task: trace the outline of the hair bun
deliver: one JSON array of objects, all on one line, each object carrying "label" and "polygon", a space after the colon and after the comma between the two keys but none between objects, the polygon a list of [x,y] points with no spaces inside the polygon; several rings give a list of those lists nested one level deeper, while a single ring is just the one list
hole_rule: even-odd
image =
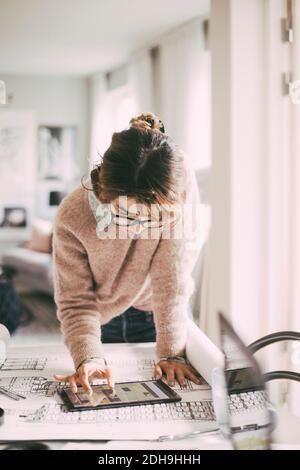
[{"label": "hair bun", "polygon": [[143,113],[138,116],[134,117],[130,120],[130,127],[133,127],[143,129],[150,129],[164,133],[165,133],[165,129],[163,123],[157,116],[150,112],[146,112],[148,113]]}]

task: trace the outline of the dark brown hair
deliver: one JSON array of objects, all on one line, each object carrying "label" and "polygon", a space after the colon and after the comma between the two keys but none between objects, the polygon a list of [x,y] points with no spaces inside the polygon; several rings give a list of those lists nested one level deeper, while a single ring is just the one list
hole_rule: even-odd
[{"label": "dark brown hair", "polygon": [[173,141],[165,132],[163,123],[153,113],[146,113],[131,119],[131,128],[113,134],[111,144],[104,154],[100,163],[91,171],[91,180],[94,194],[102,203],[107,203],[121,195],[135,198],[139,203],[154,204],[169,204],[182,201],[184,197],[184,180],[185,176],[184,165],[184,157],[182,152]]}]

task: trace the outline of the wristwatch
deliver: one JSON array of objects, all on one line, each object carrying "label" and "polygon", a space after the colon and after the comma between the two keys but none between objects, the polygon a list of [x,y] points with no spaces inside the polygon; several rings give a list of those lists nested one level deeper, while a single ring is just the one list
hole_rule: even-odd
[{"label": "wristwatch", "polygon": [[160,357],[159,361],[160,360],[161,361],[176,362],[186,364],[187,362],[187,361],[184,357],[178,356],[167,356],[165,357]]}]

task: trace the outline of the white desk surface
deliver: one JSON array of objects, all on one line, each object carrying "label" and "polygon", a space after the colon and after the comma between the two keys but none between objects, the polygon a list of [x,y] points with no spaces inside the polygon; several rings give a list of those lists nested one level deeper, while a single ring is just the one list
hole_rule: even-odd
[{"label": "white desk surface", "polygon": [[[229,449],[231,448],[230,444],[220,435],[215,435],[208,436],[199,436],[187,439],[160,443],[151,441],[128,441],[124,440],[96,441],[46,441],[42,441],[48,444],[51,449],[92,449],[96,450],[131,449],[141,450],[152,449],[165,449],[206,450]],[[274,443],[272,447],[277,450],[284,449],[300,449],[300,419],[290,414],[287,410],[284,409],[279,411],[279,419],[280,423],[274,434]],[[65,345],[50,345],[30,348],[14,347],[13,350],[19,353],[43,356],[47,352],[52,351],[58,354],[68,354]],[[112,350],[117,351],[122,354],[129,351],[132,356],[136,350],[145,350],[151,346],[151,342],[141,344],[132,344],[104,345],[107,350]],[[5,448],[5,443],[0,444],[0,449]],[[70,368],[71,362],[68,362]]]}]

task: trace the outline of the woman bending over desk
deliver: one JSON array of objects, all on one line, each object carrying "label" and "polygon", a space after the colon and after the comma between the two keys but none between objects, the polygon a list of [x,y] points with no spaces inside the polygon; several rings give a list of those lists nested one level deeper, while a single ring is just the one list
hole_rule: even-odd
[{"label": "woman bending over desk", "polygon": [[[156,342],[157,361],[153,371],[153,377],[159,380],[165,374],[169,385],[175,385],[175,378],[181,386],[186,386],[186,379],[200,383],[197,373],[185,358],[189,301],[193,288],[191,273],[199,252],[197,237],[186,236],[187,231],[195,233],[194,223],[197,218],[196,210],[199,206],[199,195],[195,176],[188,164],[185,156],[166,133],[162,121],[150,112],[131,119],[129,128],[113,134],[111,144],[104,154],[99,165],[91,171],[90,178],[66,197],[60,206],[54,223],[53,246],[55,302],[65,342],[70,351],[76,371],[70,376],[55,376],[59,380],[68,382],[73,390],[77,392],[77,385],[82,385],[87,392],[91,392],[91,381],[96,378],[105,378],[112,387],[112,372],[105,362],[102,343],[137,342]],[[192,227],[182,228],[188,218]],[[192,208],[192,217],[184,217]]]}]

